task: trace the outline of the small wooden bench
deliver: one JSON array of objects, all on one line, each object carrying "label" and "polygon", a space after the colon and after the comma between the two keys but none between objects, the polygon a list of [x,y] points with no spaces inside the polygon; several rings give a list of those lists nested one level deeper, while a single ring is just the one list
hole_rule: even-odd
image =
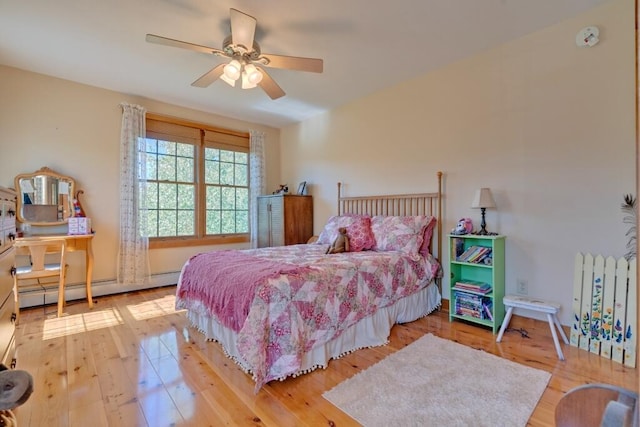
[{"label": "small wooden bench", "polygon": [[559,304],[525,296],[513,295],[507,295],[503,297],[503,302],[507,311],[504,320],[497,337],[496,342],[501,342],[504,333],[510,321],[514,308],[518,308],[545,313],[548,320],[558,356],[560,360],[565,360],[558,338],[555,327],[559,330],[565,344],[569,344],[568,339],[558,319],[557,314],[560,308]]}]

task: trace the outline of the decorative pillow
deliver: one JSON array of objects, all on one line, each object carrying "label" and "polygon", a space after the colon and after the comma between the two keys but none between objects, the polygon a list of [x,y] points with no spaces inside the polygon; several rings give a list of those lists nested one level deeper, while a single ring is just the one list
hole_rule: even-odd
[{"label": "decorative pillow", "polygon": [[428,221],[427,225],[424,230],[423,242],[420,248],[419,253],[424,256],[426,256],[430,253],[429,248],[433,234],[433,231],[437,223],[437,218],[430,216],[431,220]]},{"label": "decorative pillow", "polygon": [[338,228],[342,226],[340,223],[342,217],[338,216],[331,216],[325,225],[316,242],[318,244],[330,244],[334,241],[337,236],[338,232]]},{"label": "decorative pillow", "polygon": [[373,248],[375,244],[375,240],[371,228],[371,217],[364,215],[347,215],[340,216],[332,216],[328,221],[318,239],[317,243],[322,244],[331,244],[338,235],[338,229],[344,226],[347,230],[347,236],[349,239],[350,252],[358,252],[364,250],[368,250]]},{"label": "decorative pillow", "polygon": [[425,229],[434,218],[430,216],[419,215],[421,216],[374,216],[371,221],[371,226],[375,241],[375,250],[382,251],[401,251],[409,253],[418,253],[424,241]]},{"label": "decorative pillow", "polygon": [[351,252],[356,252],[373,249],[375,245],[375,239],[371,227],[371,218],[367,216],[362,216],[354,220],[347,228],[347,235],[349,239],[350,249]]}]

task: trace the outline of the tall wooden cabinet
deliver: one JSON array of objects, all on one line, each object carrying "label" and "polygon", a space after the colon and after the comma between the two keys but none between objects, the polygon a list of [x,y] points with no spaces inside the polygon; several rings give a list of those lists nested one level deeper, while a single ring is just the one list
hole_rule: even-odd
[{"label": "tall wooden cabinet", "polygon": [[15,353],[15,307],[13,295],[13,279],[12,275],[15,259],[13,244],[16,237],[16,193],[12,190],[0,187],[0,358],[0,362],[9,367],[14,368],[16,364]]},{"label": "tall wooden cabinet", "polygon": [[258,247],[280,246],[305,243],[313,234],[313,207],[312,196],[292,195],[270,195],[258,197]]}]

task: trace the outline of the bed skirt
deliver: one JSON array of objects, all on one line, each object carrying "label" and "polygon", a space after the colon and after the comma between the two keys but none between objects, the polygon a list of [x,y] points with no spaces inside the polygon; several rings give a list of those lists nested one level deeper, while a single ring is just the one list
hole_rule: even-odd
[{"label": "bed skirt", "polygon": [[[295,376],[309,372],[319,367],[326,368],[329,360],[338,358],[359,349],[379,346],[387,344],[391,329],[394,324],[411,322],[429,314],[439,307],[441,303],[441,296],[435,283],[431,284],[414,294],[399,300],[394,304],[388,307],[380,309],[374,314],[363,319],[354,325],[346,329],[341,335],[321,346],[316,347],[310,352],[303,356],[300,370],[290,375]],[[207,340],[216,341],[221,344],[227,356],[233,360],[247,373],[252,374],[251,368],[238,352],[236,345],[236,332],[223,326],[213,318],[188,310],[186,315],[192,325],[205,335]],[[279,379],[284,381],[285,377]]]}]

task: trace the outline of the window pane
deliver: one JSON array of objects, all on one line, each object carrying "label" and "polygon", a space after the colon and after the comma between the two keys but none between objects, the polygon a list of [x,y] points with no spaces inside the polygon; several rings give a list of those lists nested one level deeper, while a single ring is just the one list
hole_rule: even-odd
[{"label": "window pane", "polygon": [[181,236],[186,236],[195,235],[195,215],[194,211],[189,211],[179,210],[178,213],[178,222],[177,226],[178,230],[177,234]]},{"label": "window pane", "polygon": [[148,210],[147,213],[147,219],[146,223],[147,223],[146,229],[142,231],[143,236],[152,237],[157,237],[158,212],[157,210]]},{"label": "window pane", "polygon": [[234,165],[231,163],[220,163],[220,184],[225,185],[234,185]]},{"label": "window pane", "polygon": [[220,150],[218,149],[209,148],[205,148],[205,160],[213,160],[218,161],[220,158]]},{"label": "window pane", "polygon": [[247,188],[237,188],[236,191],[236,209],[239,210],[248,210],[249,204],[249,192]]},{"label": "window pane", "polygon": [[206,190],[206,209],[221,209],[221,188],[219,187],[208,186]]},{"label": "window pane", "polygon": [[215,161],[205,161],[205,183],[210,184],[219,184],[220,182],[219,162]]},{"label": "window pane", "polygon": [[146,152],[149,153],[157,153],[157,140],[148,138],[146,138]]},{"label": "window pane", "polygon": [[172,184],[161,183],[159,186],[159,209],[171,209],[175,210],[177,206],[176,204],[177,196],[177,185]]},{"label": "window pane", "polygon": [[176,181],[176,156],[158,155],[158,180]]},{"label": "window pane", "polygon": [[248,155],[247,153],[239,152],[235,152],[235,163],[239,164],[243,164],[247,165],[248,163]]},{"label": "window pane", "polygon": [[248,184],[248,179],[247,166],[245,165],[236,165],[235,168],[235,185],[240,186],[247,186]]},{"label": "window pane", "polygon": [[235,233],[235,211],[221,211],[222,220],[221,229],[221,233],[226,234],[231,234]]},{"label": "window pane", "polygon": [[159,154],[163,154],[175,156],[176,152],[176,143],[172,142],[159,140],[158,143],[158,152]]},{"label": "window pane", "polygon": [[176,211],[163,210],[159,211],[158,224],[158,237],[177,236],[176,219]]},{"label": "window pane", "polygon": [[248,211],[236,211],[236,233],[247,233],[249,232],[249,228]]},{"label": "window pane", "polygon": [[183,158],[179,157],[177,160],[177,181],[182,182],[194,182],[194,158]]},{"label": "window pane", "polygon": [[146,182],[146,209],[158,209],[158,184],[153,182]]},{"label": "window pane", "polygon": [[178,155],[176,156],[193,158],[194,156],[194,146],[190,144],[181,143],[177,143],[177,149],[176,154]]},{"label": "window pane", "polygon": [[146,158],[146,179],[149,180],[156,180],[157,178],[157,159],[156,155],[147,153]]},{"label": "window pane", "polygon": [[182,184],[177,186],[178,192],[177,208],[183,210],[195,210],[195,186],[191,185]]},{"label": "window pane", "polygon": [[206,221],[206,235],[218,234],[222,233],[221,232],[221,220],[220,215],[221,211],[217,210],[207,210]]},{"label": "window pane", "polygon": [[234,210],[236,207],[236,201],[235,188],[222,188],[221,200],[222,202],[222,209],[227,210]]},{"label": "window pane", "polygon": [[228,162],[233,163],[234,161],[234,154],[236,154],[232,151],[222,150],[220,150],[220,161],[223,162]]}]

